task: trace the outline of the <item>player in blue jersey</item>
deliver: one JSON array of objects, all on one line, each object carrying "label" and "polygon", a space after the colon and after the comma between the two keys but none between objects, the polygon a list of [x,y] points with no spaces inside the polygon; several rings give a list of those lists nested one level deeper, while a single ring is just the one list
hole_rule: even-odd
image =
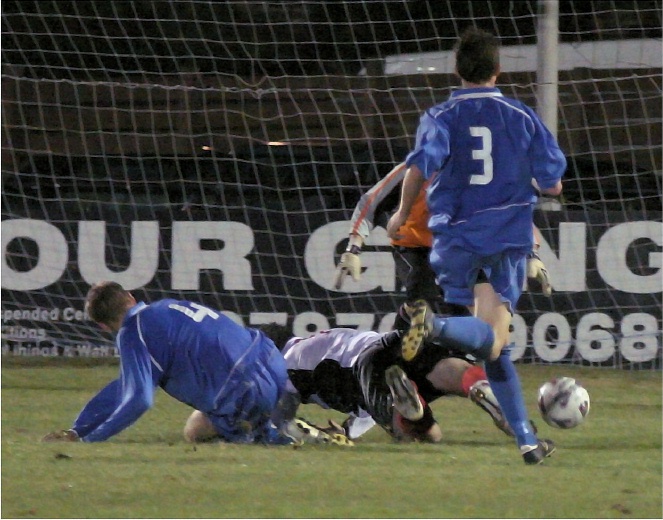
[{"label": "player in blue jersey", "polygon": [[[527,255],[533,246],[532,225],[533,209],[537,199],[536,187],[544,194],[555,196],[561,192],[566,160],[555,139],[533,110],[519,102],[505,97],[495,85],[499,72],[499,43],[494,36],[476,29],[469,29],[462,36],[456,48],[456,71],[462,82],[462,88],[454,92],[449,100],[427,110],[421,117],[414,150],[405,158],[408,169],[403,182],[400,206],[388,223],[387,232],[392,239],[397,237],[424,182],[428,181],[427,202],[430,214],[429,227],[433,235],[431,263],[447,302],[468,306],[475,316],[492,326],[493,338],[471,352],[460,344],[456,347],[484,360],[488,380],[514,433],[525,463],[538,464],[555,450],[552,442],[538,439],[528,420],[518,376],[509,354],[509,325],[525,280]],[[475,333],[472,323],[454,318],[445,319],[435,316],[423,301],[411,313],[412,325],[403,342],[403,355],[406,359],[415,357],[424,338],[452,340]]]},{"label": "player in blue jersey", "polygon": [[[271,340],[260,331],[240,326],[218,311],[193,302],[165,299],[149,304],[139,302],[118,283],[102,282],[90,288],[86,301],[86,309],[91,319],[107,331],[118,333],[116,338],[121,364],[120,376],[105,387],[82,409],[71,429],[52,433],[44,437],[45,441],[61,440],[104,441],[130,426],[152,406],[155,392],[159,387],[174,398],[195,408],[185,430],[186,439],[193,441],[209,438],[211,433],[228,442],[245,443],[290,444],[294,439],[280,431],[272,420],[281,398],[287,396],[286,387],[288,377],[284,358]],[[292,417],[283,417],[284,422],[293,418],[295,410],[291,410]],[[301,435],[295,440],[306,440]]]}]

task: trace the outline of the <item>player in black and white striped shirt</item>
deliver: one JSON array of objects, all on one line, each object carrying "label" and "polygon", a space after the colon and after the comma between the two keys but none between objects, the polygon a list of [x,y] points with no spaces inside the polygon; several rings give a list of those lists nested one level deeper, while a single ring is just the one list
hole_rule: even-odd
[{"label": "player in black and white striped shirt", "polygon": [[[435,344],[426,344],[420,354],[411,362],[404,361],[401,355],[401,330],[387,333],[363,332],[347,328],[336,328],[319,332],[307,338],[292,337],[287,328],[272,324],[262,328],[281,350],[285,358],[290,380],[300,394],[302,401],[350,414],[350,421],[346,421],[346,434],[355,439],[377,423],[393,436],[436,442],[440,440],[441,434],[427,403],[445,395],[468,396],[491,416],[496,425],[507,434],[511,434],[488,384],[483,369],[473,364],[472,358]],[[423,416],[414,421],[405,417],[413,408],[409,394],[408,380],[412,382],[422,402]]]}]

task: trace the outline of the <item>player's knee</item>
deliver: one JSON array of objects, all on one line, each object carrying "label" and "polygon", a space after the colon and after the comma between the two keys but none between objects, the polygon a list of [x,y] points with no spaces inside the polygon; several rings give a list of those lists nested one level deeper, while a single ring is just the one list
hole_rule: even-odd
[{"label": "player's knee", "polygon": [[201,413],[198,411],[194,411],[189,417],[186,422],[183,431],[183,435],[186,442],[196,443],[197,427],[198,420],[196,416]]},{"label": "player's knee", "polygon": [[184,426],[183,435],[186,442],[195,443],[208,441],[218,436],[217,432],[210,421],[202,412],[195,410],[188,418]]},{"label": "player's knee", "polygon": [[504,338],[502,339],[496,339],[493,344],[490,356],[487,360],[490,361],[494,361],[499,358],[503,351],[508,345],[508,338]]},{"label": "player's knee", "polygon": [[502,320],[497,320],[491,324],[494,335],[490,356],[486,359],[493,361],[498,358],[503,349],[510,343],[510,320],[500,319]]},{"label": "player's knee", "polygon": [[442,442],[442,433],[439,425],[436,421],[426,433],[425,436],[424,442],[437,443]]}]

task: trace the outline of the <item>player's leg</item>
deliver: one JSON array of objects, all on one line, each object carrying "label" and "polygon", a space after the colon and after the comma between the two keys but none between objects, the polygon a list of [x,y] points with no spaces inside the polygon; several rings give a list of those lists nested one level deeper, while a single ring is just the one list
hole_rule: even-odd
[{"label": "player's leg", "polygon": [[[494,332],[488,323],[473,316],[456,316],[448,317],[437,315],[426,302],[419,300],[409,308],[410,327],[403,338],[403,358],[408,361],[416,357],[424,340],[441,343],[446,348],[470,354],[480,359],[487,359],[491,354],[494,341]],[[449,250],[437,251],[437,239],[434,239],[433,249],[430,258],[431,265],[437,275],[437,281],[444,291],[446,301],[468,307],[474,304],[474,295],[472,289],[474,281],[480,272],[480,267],[477,263],[478,259],[472,254],[457,248]]]},{"label": "player's leg", "polygon": [[454,357],[450,357],[441,360],[426,377],[431,384],[443,395],[456,395],[468,398],[491,418],[494,425],[501,431],[510,437],[514,435],[487,380],[487,376],[483,368],[470,363],[465,359]]},{"label": "player's leg", "polygon": [[408,377],[401,367],[397,365],[393,365],[385,370],[385,380],[392,396],[393,406],[398,413],[406,419],[413,421],[418,421],[424,416],[424,405],[418,393],[415,385]]},{"label": "player's leg", "polygon": [[397,276],[401,284],[405,287],[406,299],[399,309],[395,320],[393,328],[399,330],[407,330],[410,322],[405,305],[411,305],[418,300],[425,300],[436,314],[442,314],[458,316],[468,316],[469,312],[466,306],[444,302],[443,294],[436,281],[436,276],[430,264],[430,247],[404,247],[400,246],[393,249],[393,254]]},{"label": "player's leg", "polygon": [[485,370],[492,389],[512,431],[526,463],[533,464],[540,462],[554,451],[554,447],[550,441],[539,441],[529,419],[524,401],[519,377],[510,356],[510,337],[511,312],[520,295],[520,289],[524,283],[526,259],[524,255],[504,254],[491,265],[490,283],[480,283],[475,286],[475,302],[474,311],[477,316],[491,324],[495,332],[495,337],[491,357],[485,361]]},{"label": "player's leg", "polygon": [[394,364],[385,371],[385,380],[391,392],[393,401],[393,418],[392,425],[394,437],[401,440],[408,441],[412,440],[436,443],[441,441],[442,437],[441,429],[434,418],[431,408],[417,391],[417,386],[408,377],[401,367]]},{"label": "player's leg", "polygon": [[410,361],[416,357],[425,341],[437,343],[448,349],[457,350],[474,356],[480,359],[488,359],[492,353],[495,336],[492,327],[484,321],[472,316],[464,317],[454,316],[450,317],[437,315],[424,300],[420,300],[407,309],[410,320],[410,325],[403,338],[402,347],[402,356],[406,361]]},{"label": "player's leg", "polygon": [[[429,407],[419,396],[414,385],[405,377],[401,377],[401,371],[392,369],[395,364],[395,356],[391,349],[385,348],[381,341],[377,341],[373,346],[369,348],[360,355],[355,365],[354,370],[359,385],[363,400],[361,407],[367,411],[380,426],[396,438],[409,438],[431,442],[438,442],[441,437],[438,426]],[[402,410],[409,419],[397,411],[395,404],[402,406]],[[412,406],[413,401],[418,399],[421,408]],[[391,368],[389,380],[387,376],[387,370]],[[394,385],[393,391],[389,384]],[[416,408],[418,413],[413,413]]]},{"label": "player's leg", "polygon": [[[420,299],[427,301],[435,310],[443,302],[435,280],[435,275],[429,263],[430,248],[422,247],[405,247],[399,246],[392,249],[396,273],[399,281],[405,288],[405,304],[410,304]],[[402,305],[397,314],[393,328],[399,330],[406,330],[409,324],[409,320]]]}]

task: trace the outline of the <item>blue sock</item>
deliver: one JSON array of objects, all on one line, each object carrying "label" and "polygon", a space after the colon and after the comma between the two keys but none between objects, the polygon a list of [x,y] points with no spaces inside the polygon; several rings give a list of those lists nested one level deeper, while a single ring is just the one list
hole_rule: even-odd
[{"label": "blue sock", "polygon": [[521,389],[520,380],[515,367],[510,358],[510,347],[505,347],[496,361],[485,361],[485,370],[491,387],[499,403],[503,413],[515,435],[518,446],[526,445],[536,445],[538,440],[531,427]]},{"label": "blue sock", "polygon": [[486,322],[475,317],[454,317],[442,318],[436,315],[433,320],[433,328],[431,340],[434,342],[438,341],[448,348],[457,350],[474,356],[479,359],[488,359],[490,356],[494,339],[494,333],[492,327]]}]

